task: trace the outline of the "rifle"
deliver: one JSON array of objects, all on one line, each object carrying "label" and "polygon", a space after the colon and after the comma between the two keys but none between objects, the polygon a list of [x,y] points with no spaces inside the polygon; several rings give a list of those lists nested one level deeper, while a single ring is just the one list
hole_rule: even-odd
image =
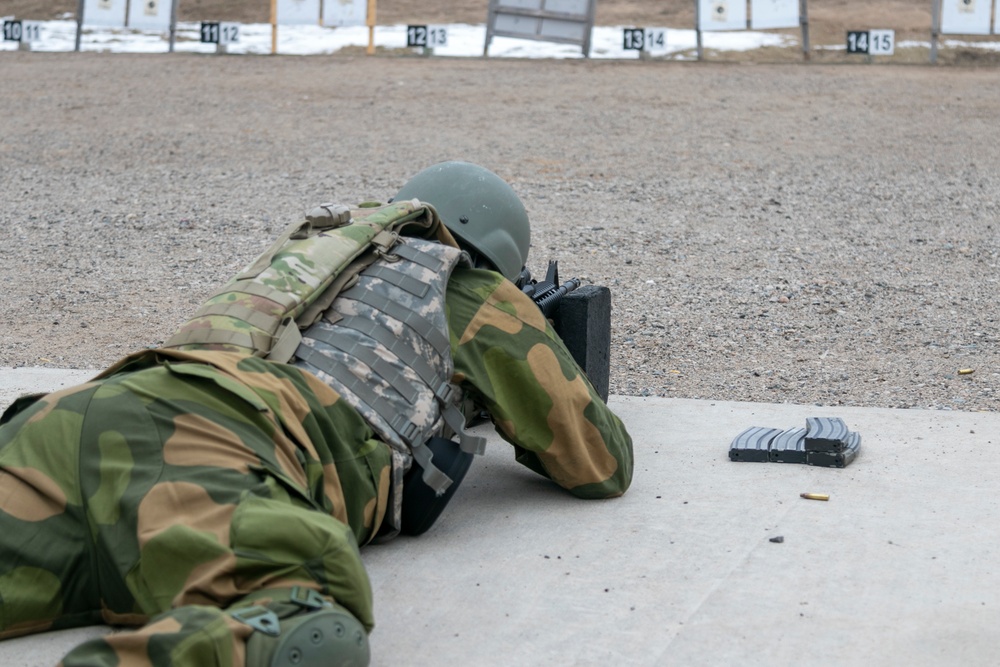
[{"label": "rifle", "polygon": [[545,278],[540,281],[533,279],[527,267],[523,268],[515,284],[526,294],[531,297],[547,319],[553,318],[561,301],[565,296],[579,287],[581,283],[580,278],[573,278],[560,285],[558,275],[558,260],[550,260],[548,266]]}]

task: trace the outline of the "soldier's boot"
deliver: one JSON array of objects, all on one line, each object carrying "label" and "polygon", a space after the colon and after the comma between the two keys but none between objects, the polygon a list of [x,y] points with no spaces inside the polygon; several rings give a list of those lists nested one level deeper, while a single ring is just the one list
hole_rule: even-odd
[{"label": "soldier's boot", "polygon": [[229,610],[231,616],[255,629],[246,644],[246,667],[366,667],[370,661],[370,649],[366,632],[362,624],[344,607],[325,600],[315,591],[296,587],[290,590],[259,591],[241,602],[251,605]]}]

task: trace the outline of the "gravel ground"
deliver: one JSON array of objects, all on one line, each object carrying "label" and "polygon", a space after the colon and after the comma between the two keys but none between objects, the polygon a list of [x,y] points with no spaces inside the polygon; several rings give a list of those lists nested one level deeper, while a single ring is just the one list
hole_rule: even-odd
[{"label": "gravel ground", "polygon": [[0,365],[100,368],[136,348],[158,345],[215,288],[266,247],[281,229],[316,202],[385,199],[421,167],[455,157],[485,164],[509,180],[522,197],[533,220],[532,270],[541,274],[548,258],[560,259],[561,273],[613,288],[613,394],[836,405],[994,410],[1000,405],[997,289],[1000,133],[996,120],[995,69],[703,63],[457,60],[390,57],[247,57],[8,53],[3,56],[5,91],[0,100],[0,279],[2,283]]}]

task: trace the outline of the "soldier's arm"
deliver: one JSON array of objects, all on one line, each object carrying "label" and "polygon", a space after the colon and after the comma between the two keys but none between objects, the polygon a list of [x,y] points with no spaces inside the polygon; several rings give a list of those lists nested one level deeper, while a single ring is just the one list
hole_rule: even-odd
[{"label": "soldier's arm", "polygon": [[516,446],[517,461],[548,477],[579,497],[597,498],[621,495],[630,485],[633,467],[631,439],[622,423],[602,401],[555,332],[530,299],[508,281],[493,272],[458,269],[449,285],[447,302],[457,380],[470,390],[490,413],[501,436]]}]

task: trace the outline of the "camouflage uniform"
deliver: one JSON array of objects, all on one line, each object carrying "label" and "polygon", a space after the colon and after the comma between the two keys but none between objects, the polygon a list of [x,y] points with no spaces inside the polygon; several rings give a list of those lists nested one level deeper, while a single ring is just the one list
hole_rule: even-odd
[{"label": "camouflage uniform", "polygon": [[[89,383],[37,399],[22,398],[7,411],[0,427],[0,637],[99,623],[145,626],[82,644],[65,658],[64,665],[243,665],[251,627],[237,619],[239,607],[287,596],[289,590],[312,591],[347,608],[369,631],[373,625],[371,589],[357,549],[377,534],[388,504],[391,452],[354,409],[314,376],[291,366],[226,352],[160,350],[133,354]],[[495,272],[461,268],[454,273],[447,290],[448,323],[455,366],[454,381],[491,414],[501,436],[514,445],[518,461],[585,499],[622,495],[632,477],[632,443],[621,422],[606,408],[532,301]]]}]

